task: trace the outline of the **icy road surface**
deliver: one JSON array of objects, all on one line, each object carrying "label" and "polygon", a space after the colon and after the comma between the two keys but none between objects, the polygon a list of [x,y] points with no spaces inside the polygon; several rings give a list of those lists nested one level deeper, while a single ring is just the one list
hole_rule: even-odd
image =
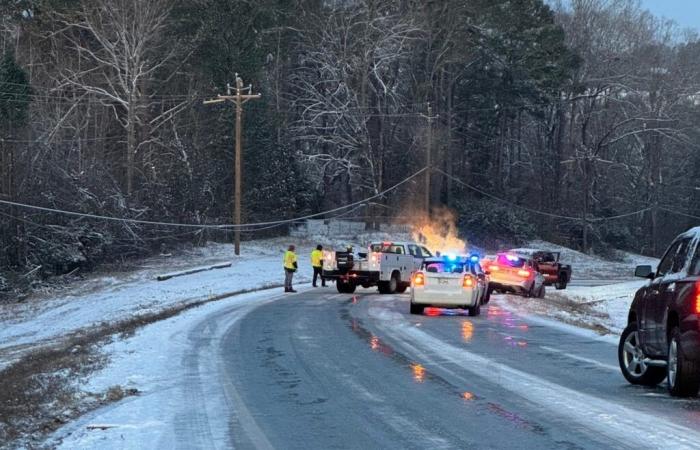
[{"label": "icy road surface", "polygon": [[[159,381],[143,394],[91,414],[62,429],[57,436],[62,448],[277,448],[282,449],[383,448],[697,448],[700,438],[700,401],[671,399],[663,387],[648,389],[627,385],[617,368],[615,339],[599,337],[591,332],[535,318],[520,317],[499,306],[499,296],[474,319],[463,315],[409,316],[407,295],[383,296],[362,289],[355,296],[337,294],[332,287],[285,296],[273,291],[248,294],[232,301],[193,313],[184,326],[183,321],[171,321],[168,342],[154,345],[153,356],[167,359],[167,373],[148,374],[149,368],[131,368]],[[104,424],[104,430],[90,429],[93,424]],[[150,340],[148,327],[140,337]]]}]

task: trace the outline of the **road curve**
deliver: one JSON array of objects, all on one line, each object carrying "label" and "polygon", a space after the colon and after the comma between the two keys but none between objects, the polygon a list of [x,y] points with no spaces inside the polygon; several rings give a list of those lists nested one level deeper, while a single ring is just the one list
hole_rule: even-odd
[{"label": "road curve", "polygon": [[369,290],[343,296],[330,289],[316,289],[264,304],[230,320],[221,314],[216,320],[227,329],[219,342],[217,371],[229,405],[229,440],[235,448],[359,448],[695,448],[700,442],[700,401],[668,398],[663,388],[645,389],[627,385],[617,369],[615,344],[593,335],[516,316],[499,306],[498,297],[476,319],[462,315],[410,316],[407,296],[381,296]]}]

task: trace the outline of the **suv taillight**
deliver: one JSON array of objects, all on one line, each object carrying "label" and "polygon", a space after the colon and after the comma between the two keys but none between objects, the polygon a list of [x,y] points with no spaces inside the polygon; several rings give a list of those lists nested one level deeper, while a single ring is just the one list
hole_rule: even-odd
[{"label": "suv taillight", "polygon": [[465,275],[463,281],[463,288],[472,288],[476,285],[476,281],[474,277],[471,275]]},{"label": "suv taillight", "polygon": [[517,273],[518,275],[524,278],[526,278],[530,277],[531,273],[529,270],[520,269]]},{"label": "suv taillight", "polygon": [[425,277],[423,273],[419,272],[414,275],[413,282],[415,287],[416,286],[424,286],[425,284]]},{"label": "suv taillight", "polygon": [[700,281],[696,281],[695,285],[694,298],[694,310],[695,314],[700,314]]}]

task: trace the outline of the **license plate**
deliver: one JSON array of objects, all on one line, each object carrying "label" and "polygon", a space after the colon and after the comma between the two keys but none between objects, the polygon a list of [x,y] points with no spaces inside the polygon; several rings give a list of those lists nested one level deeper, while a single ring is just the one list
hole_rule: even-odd
[{"label": "license plate", "polygon": [[440,279],[438,280],[439,284],[441,284],[445,285],[449,284],[449,280],[445,279]]}]

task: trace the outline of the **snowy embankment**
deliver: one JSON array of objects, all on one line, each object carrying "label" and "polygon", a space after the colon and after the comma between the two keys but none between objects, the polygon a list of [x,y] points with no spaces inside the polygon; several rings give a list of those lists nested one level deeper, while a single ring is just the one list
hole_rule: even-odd
[{"label": "snowy embankment", "polygon": [[547,288],[546,299],[525,298],[511,295],[502,296],[509,308],[521,314],[534,314],[551,318],[567,323],[595,330],[602,334],[620,334],[626,325],[630,305],[637,290],[648,281],[633,278],[634,270],[637,265],[647,264],[655,267],[658,263],[658,259],[627,253],[621,253],[621,261],[611,261],[585,254],[547,242],[537,241],[531,243],[529,247],[561,252],[561,262],[572,265],[572,281],[566,290],[556,290],[552,287]]},{"label": "snowy embankment", "polygon": [[[157,257],[146,260],[139,272],[89,279],[52,297],[42,296],[21,303],[0,306],[0,369],[28,352],[85,329],[131,318],[140,315],[157,313],[167,308],[200,301],[230,293],[281,285],[283,281],[282,258],[289,239],[276,239],[243,244],[241,256],[235,257],[232,245],[214,244],[174,257]],[[157,276],[201,267],[219,264],[230,261],[231,266],[198,273],[196,283],[192,283],[191,276],[176,277],[163,281],[158,281]],[[305,243],[298,250],[300,271],[296,278],[300,282],[308,282],[312,272],[307,260],[312,245]]]}]

